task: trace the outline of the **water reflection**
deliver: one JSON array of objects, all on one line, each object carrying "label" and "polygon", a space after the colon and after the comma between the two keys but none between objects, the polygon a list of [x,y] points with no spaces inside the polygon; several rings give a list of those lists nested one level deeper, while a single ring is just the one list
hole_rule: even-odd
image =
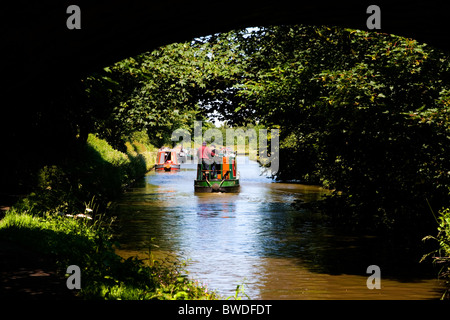
[{"label": "water reflection", "polygon": [[[192,277],[208,284],[210,288],[218,290],[220,294],[227,296],[233,295],[236,286],[245,280],[247,294],[254,299],[333,299],[378,298],[387,299],[414,298],[438,298],[438,283],[434,280],[399,280],[394,277],[382,279],[382,290],[367,290],[365,269],[371,264],[380,264],[382,271],[389,270],[383,250],[377,250],[378,240],[370,237],[360,238],[335,234],[331,229],[310,218],[307,212],[299,212],[290,205],[296,199],[308,201],[320,198],[325,191],[315,186],[284,183],[275,183],[260,174],[258,163],[248,161],[240,166],[241,176],[241,189],[239,194],[220,194],[194,193],[193,182],[196,168],[192,165],[183,165],[181,171],[173,174],[161,173],[151,173],[116,203],[115,213],[118,217],[118,235],[123,249],[121,253],[146,251],[152,243],[158,246],[159,253],[173,253],[182,258],[191,259],[187,268]],[[410,267],[400,260],[399,265],[403,268]]]}]

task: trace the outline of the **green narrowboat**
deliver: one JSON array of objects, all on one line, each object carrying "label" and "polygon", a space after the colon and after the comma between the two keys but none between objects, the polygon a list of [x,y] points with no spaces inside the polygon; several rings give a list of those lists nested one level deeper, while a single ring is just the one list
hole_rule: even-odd
[{"label": "green narrowboat", "polygon": [[239,180],[239,172],[237,171],[236,158],[234,154],[230,155],[222,155],[214,157],[215,163],[209,165],[209,168],[204,168],[202,164],[197,164],[197,175],[194,184],[195,192],[223,192],[234,193],[239,192],[240,187]]}]

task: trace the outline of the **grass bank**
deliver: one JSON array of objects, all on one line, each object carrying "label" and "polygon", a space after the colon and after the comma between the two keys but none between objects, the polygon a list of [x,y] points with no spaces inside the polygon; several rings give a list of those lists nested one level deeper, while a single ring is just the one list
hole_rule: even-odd
[{"label": "grass bank", "polygon": [[125,152],[116,150],[104,140],[93,134],[89,134],[86,144],[74,157],[63,162],[57,162],[43,167],[35,174],[33,191],[15,204],[16,208],[37,215],[62,212],[67,213],[83,212],[87,204],[94,201],[99,210],[103,211],[107,209],[108,203],[122,194],[125,188],[144,175],[154,166],[156,157],[157,149],[150,144],[141,134],[134,134],[135,139],[126,142],[124,146]]},{"label": "grass bank", "polygon": [[168,264],[153,260],[146,264],[141,260],[134,258],[123,259],[115,253],[113,240],[107,222],[104,217],[96,219],[76,218],[68,216],[50,215],[40,217],[12,208],[0,222],[0,239],[11,241],[25,246],[41,254],[54,261],[58,272],[63,275],[69,265],[76,265],[80,267],[81,273],[81,289],[77,296],[86,299],[130,300],[157,299],[169,300],[176,299],[214,299],[219,297],[213,292],[209,292],[206,287],[188,279],[182,268],[182,264],[177,262]]},{"label": "grass bank", "polygon": [[110,227],[114,220],[107,215],[109,203],[136,179],[144,175],[153,167],[157,151],[148,141],[146,136],[138,133],[134,135],[134,139],[125,143],[124,152],[115,150],[104,140],[90,134],[84,147],[77,156],[63,163],[43,167],[36,175],[36,184],[32,192],[14,205],[0,222],[0,240],[4,240],[24,246],[52,261],[59,274],[64,276],[68,265],[78,265],[81,271],[82,286],[77,296],[86,299],[214,299],[219,297],[213,292],[209,292],[206,287],[189,279],[182,268],[183,264],[177,260],[167,263],[151,259],[145,263],[137,258],[124,259],[115,253],[115,245]]}]

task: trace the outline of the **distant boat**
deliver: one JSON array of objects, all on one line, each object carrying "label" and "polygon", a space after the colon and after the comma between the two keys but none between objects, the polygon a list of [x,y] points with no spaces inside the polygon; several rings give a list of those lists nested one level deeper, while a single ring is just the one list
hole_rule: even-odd
[{"label": "distant boat", "polygon": [[180,170],[180,163],[179,165],[177,154],[175,150],[171,149],[163,149],[158,151],[157,159],[155,167],[156,172],[157,171],[176,171]]},{"label": "distant boat", "polygon": [[209,171],[204,169],[202,164],[198,164],[197,171],[197,175],[194,184],[195,192],[225,192],[234,193],[239,192],[240,188],[239,179],[239,171],[237,171],[236,159],[235,154],[220,154],[219,157],[222,163],[215,163],[216,169],[214,173],[211,167]]}]

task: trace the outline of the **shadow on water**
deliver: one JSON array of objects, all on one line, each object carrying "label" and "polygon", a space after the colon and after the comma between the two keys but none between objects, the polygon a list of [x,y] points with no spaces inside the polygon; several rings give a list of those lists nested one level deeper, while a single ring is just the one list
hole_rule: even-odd
[{"label": "shadow on water", "polygon": [[[115,213],[118,218],[117,228],[118,239],[122,246],[122,252],[133,252],[146,251],[150,247],[162,254],[172,253],[182,258],[190,259],[187,270],[193,278],[205,282],[225,296],[232,295],[236,286],[245,280],[247,287],[246,293],[255,299],[352,299],[359,298],[404,299],[426,299],[439,297],[439,287],[429,264],[418,264],[423,252],[395,245],[390,239],[368,235],[357,236],[339,233],[321,219],[320,213],[296,209],[291,205],[295,200],[310,201],[319,199],[327,192],[319,187],[290,183],[275,183],[260,174],[259,166],[253,161],[240,166],[241,176],[241,191],[236,194],[220,194],[194,193],[193,182],[195,175],[195,165],[184,165],[182,170],[176,174],[151,173],[141,180],[115,204]],[[383,290],[368,290],[366,286],[367,277],[366,270],[369,265],[378,265],[382,270]]]},{"label": "shadow on water", "polygon": [[367,266],[374,264],[379,266],[383,271],[384,277],[391,278],[401,281],[412,281],[416,278],[433,278],[437,275],[435,268],[429,263],[418,263],[425,252],[430,252],[432,248],[427,248],[421,240],[422,236],[416,235],[403,235],[409,239],[395,238],[386,235],[358,234],[346,233],[328,223],[320,213],[291,209],[284,203],[264,203],[258,211],[263,214],[256,227],[259,231],[260,244],[260,254],[270,257],[291,257],[312,271],[336,275],[343,274],[360,274],[366,270]]}]

